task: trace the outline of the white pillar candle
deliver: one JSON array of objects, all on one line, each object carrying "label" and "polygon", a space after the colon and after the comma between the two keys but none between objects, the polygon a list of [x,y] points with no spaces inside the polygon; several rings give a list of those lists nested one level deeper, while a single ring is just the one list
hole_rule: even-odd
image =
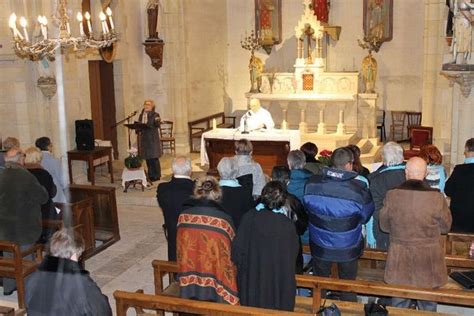
[{"label": "white pillar candle", "polygon": [[107,33],[106,24],[105,19],[106,21],[106,17],[104,13],[105,12],[100,12],[99,16],[99,20],[100,18],[102,28],[103,34],[106,34]]},{"label": "white pillar candle", "polygon": [[112,11],[109,6],[106,10],[106,13],[109,19],[110,24],[111,28],[111,30],[114,30],[114,25],[112,17]]},{"label": "white pillar candle", "polygon": [[84,16],[85,16],[87,23],[88,28],[89,36],[92,36],[92,28],[90,18],[91,18],[89,12],[86,12]]},{"label": "white pillar candle", "polygon": [[24,36],[26,41],[29,41],[29,37],[28,35],[26,25],[27,27],[27,20],[23,17],[21,17],[20,20],[20,24],[22,27],[24,32]]},{"label": "white pillar candle", "polygon": [[79,22],[79,27],[80,35],[81,37],[85,36],[83,25],[83,17],[81,13],[82,12],[78,12],[76,17]]},{"label": "white pillar candle", "polygon": [[212,122],[212,127],[214,131],[215,129],[216,131],[217,127],[216,119],[213,119]]}]

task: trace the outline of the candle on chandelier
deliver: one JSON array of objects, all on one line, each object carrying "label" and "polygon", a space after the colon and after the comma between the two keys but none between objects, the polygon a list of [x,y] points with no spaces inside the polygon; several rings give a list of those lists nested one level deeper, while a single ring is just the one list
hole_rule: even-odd
[{"label": "candle on chandelier", "polygon": [[23,29],[24,33],[25,40],[28,41],[29,41],[29,39],[27,31],[27,20],[23,17],[21,17],[20,20],[20,24]]},{"label": "candle on chandelier", "polygon": [[86,12],[85,15],[84,15],[87,22],[88,29],[89,35],[90,36],[92,36],[92,28],[90,18],[91,18],[89,12]]},{"label": "candle on chandelier", "polygon": [[16,27],[16,23],[17,17],[15,13],[13,13],[10,15],[9,22],[9,26],[12,30],[13,34],[14,37],[18,37],[21,39],[23,39],[23,37]]},{"label": "candle on chandelier", "polygon": [[47,35],[46,22],[47,21],[45,16],[43,16],[39,15],[37,20],[40,25],[41,33],[45,41],[47,39]]},{"label": "candle on chandelier", "polygon": [[112,11],[109,6],[108,8],[107,6],[106,12],[107,16],[108,16],[111,28],[111,30],[114,30],[114,25],[112,17]]},{"label": "candle on chandelier", "polygon": [[44,17],[43,15],[42,20],[43,24],[45,33],[44,36],[45,39],[49,38],[48,37],[48,30],[47,25],[48,21],[45,15]]},{"label": "candle on chandelier", "polygon": [[102,12],[100,12],[99,17],[101,21],[102,28],[103,34],[107,34],[107,26],[106,21],[105,23],[106,18],[105,14]]},{"label": "candle on chandelier", "polygon": [[79,21],[79,25],[80,35],[81,37],[85,36],[83,25],[83,17],[81,13],[82,12],[78,12],[76,16],[77,20]]}]

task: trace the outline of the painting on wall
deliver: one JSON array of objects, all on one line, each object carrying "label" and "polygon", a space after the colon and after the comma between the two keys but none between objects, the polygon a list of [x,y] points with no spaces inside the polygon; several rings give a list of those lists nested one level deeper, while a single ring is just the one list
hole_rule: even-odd
[{"label": "painting on wall", "polygon": [[363,14],[364,16],[363,21],[364,37],[372,41],[375,41],[380,43],[391,40],[393,35],[393,0],[363,0]]},{"label": "painting on wall", "polygon": [[255,0],[255,26],[256,34],[258,34],[262,41],[262,46],[269,55],[274,45],[281,43],[282,37],[282,21],[281,0]]}]

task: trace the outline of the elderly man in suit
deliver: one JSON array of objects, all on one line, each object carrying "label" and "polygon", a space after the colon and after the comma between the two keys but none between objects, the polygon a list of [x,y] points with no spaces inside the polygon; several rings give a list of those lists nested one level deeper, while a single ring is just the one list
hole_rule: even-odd
[{"label": "elderly man in suit", "polygon": [[177,157],[173,160],[172,164],[173,178],[168,182],[164,183],[160,183],[157,189],[157,201],[162,210],[164,217],[164,228],[167,236],[168,250],[168,261],[176,261],[176,242],[177,224],[179,215],[179,211],[182,207],[182,203],[192,196],[194,188],[194,182],[191,178],[192,170],[191,159],[184,157]]},{"label": "elderly man in suit", "polygon": [[[396,188],[388,192],[384,201],[384,205],[380,212],[380,228],[389,234],[390,242],[384,280],[390,284],[408,285],[426,288],[438,288],[447,283],[447,272],[444,253],[439,241],[440,235],[448,233],[451,225],[451,214],[443,194],[437,189],[433,189],[423,181],[427,173],[427,166],[425,161],[417,156],[408,161],[405,172],[407,180]],[[436,302],[431,302],[417,300],[418,309],[436,311]],[[393,298],[392,305],[396,307],[409,307],[412,300]]]}]

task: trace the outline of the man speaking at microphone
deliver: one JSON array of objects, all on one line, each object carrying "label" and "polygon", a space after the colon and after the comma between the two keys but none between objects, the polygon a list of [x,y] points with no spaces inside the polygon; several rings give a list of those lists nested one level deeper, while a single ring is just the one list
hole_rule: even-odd
[{"label": "man speaking at microphone", "polygon": [[260,101],[254,98],[250,100],[250,109],[241,119],[240,125],[241,127],[241,131],[244,131],[245,119],[247,126],[247,131],[250,131],[259,129],[264,128],[268,130],[273,129],[275,125],[271,115],[269,111],[261,107]]}]

